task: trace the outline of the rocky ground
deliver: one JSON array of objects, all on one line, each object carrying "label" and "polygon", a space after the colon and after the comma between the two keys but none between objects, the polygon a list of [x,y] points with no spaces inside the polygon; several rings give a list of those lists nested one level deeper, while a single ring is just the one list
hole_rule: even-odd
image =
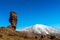
[{"label": "rocky ground", "polygon": [[34,34],[21,32],[19,31],[14,31],[10,29],[2,27],[0,29],[0,40],[60,40],[60,38],[57,38],[54,34],[53,36],[51,35],[42,35],[38,36]]}]

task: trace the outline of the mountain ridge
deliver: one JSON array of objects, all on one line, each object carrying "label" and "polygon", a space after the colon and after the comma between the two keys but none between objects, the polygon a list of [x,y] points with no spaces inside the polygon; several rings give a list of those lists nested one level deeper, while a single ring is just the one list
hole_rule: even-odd
[{"label": "mountain ridge", "polygon": [[60,30],[53,28],[52,27],[41,24],[38,24],[31,26],[23,29],[19,31],[28,32],[40,34],[45,34],[43,35],[50,34],[60,34]]},{"label": "mountain ridge", "polygon": [[0,27],[0,40],[60,40],[60,37],[56,37],[55,35],[42,35],[38,36],[38,35],[27,32],[29,33],[26,32],[26,33],[20,31],[16,31],[15,29],[15,31],[8,28]]}]

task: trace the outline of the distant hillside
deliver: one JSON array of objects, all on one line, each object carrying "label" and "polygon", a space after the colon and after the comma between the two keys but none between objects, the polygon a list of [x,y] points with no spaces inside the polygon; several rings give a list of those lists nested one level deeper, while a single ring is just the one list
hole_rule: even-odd
[{"label": "distant hillside", "polygon": [[35,25],[29,26],[26,28],[24,28],[18,31],[27,32],[29,32],[33,34],[36,34],[45,35],[49,34],[47,35],[55,35],[56,37],[60,37],[60,30],[57,29],[50,26],[45,25],[41,24],[37,24]]},{"label": "distant hillside", "polygon": [[30,33],[26,33],[18,31],[14,31],[10,29],[2,27],[0,29],[0,40],[60,40],[59,38],[55,37],[55,35],[51,36],[53,35],[42,35],[38,36],[34,34]]}]

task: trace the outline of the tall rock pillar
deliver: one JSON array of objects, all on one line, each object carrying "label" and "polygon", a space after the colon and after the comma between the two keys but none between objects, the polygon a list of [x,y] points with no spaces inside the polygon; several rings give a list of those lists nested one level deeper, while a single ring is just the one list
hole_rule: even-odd
[{"label": "tall rock pillar", "polygon": [[10,29],[15,30],[16,29],[17,21],[17,16],[16,12],[10,12],[10,16],[9,21],[11,25],[9,27]]}]

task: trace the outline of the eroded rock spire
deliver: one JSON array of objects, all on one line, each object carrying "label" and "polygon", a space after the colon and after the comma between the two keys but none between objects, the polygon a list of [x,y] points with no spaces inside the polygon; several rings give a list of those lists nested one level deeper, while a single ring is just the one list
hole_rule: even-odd
[{"label": "eroded rock spire", "polygon": [[17,16],[16,12],[12,12],[14,11],[10,12],[10,16],[9,21],[11,25],[9,27],[10,29],[15,30],[16,29],[17,21]]}]

